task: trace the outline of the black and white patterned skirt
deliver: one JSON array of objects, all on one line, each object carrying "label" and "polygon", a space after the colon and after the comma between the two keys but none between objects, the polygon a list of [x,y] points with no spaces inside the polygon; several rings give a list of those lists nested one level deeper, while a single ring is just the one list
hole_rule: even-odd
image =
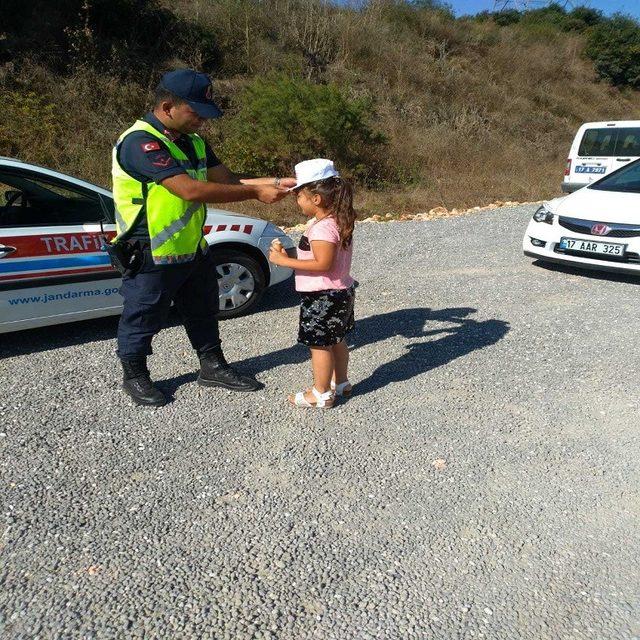
[{"label": "black and white patterned skirt", "polygon": [[301,292],[301,300],[298,342],[310,346],[329,346],[341,342],[354,327],[354,313],[355,291],[354,286],[347,289],[338,289],[313,292]]}]

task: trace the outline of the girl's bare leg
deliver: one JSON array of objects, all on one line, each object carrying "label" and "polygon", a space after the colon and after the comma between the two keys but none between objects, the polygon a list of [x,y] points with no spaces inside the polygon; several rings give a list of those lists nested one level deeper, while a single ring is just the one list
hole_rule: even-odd
[{"label": "girl's bare leg", "polygon": [[[323,393],[330,390],[330,383],[332,374],[334,367],[334,360],[332,346],[326,347],[310,347],[313,373],[314,385],[318,392]],[[315,402],[315,397],[306,398]]]},{"label": "girl's bare leg", "polygon": [[333,356],[333,375],[332,379],[335,384],[340,384],[348,380],[348,372],[349,352],[347,344],[344,340],[332,346],[331,349]]}]

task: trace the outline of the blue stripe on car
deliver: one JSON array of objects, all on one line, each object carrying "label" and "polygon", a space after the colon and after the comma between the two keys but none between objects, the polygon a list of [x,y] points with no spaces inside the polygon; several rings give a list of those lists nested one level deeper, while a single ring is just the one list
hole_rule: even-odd
[{"label": "blue stripe on car", "polygon": [[71,267],[79,267],[109,265],[110,263],[109,257],[105,255],[101,256],[83,256],[59,258],[51,258],[18,262],[0,262],[0,273],[9,273],[25,271],[33,271],[62,268]]}]

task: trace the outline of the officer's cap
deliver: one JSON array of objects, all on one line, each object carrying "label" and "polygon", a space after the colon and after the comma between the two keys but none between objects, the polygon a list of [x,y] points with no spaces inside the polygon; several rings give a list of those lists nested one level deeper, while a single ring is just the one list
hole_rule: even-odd
[{"label": "officer's cap", "polygon": [[188,69],[179,69],[164,74],[160,82],[161,87],[167,91],[184,100],[201,118],[217,118],[221,116],[222,112],[212,99],[212,81],[207,74]]}]

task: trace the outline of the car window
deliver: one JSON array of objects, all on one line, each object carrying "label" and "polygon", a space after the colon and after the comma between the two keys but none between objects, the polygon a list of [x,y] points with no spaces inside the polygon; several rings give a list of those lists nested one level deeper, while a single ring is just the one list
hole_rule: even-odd
[{"label": "car window", "polygon": [[578,156],[591,156],[608,157],[625,155],[632,156],[640,156],[640,128],[597,128],[586,130],[581,141],[578,152]]},{"label": "car window", "polygon": [[578,153],[579,156],[611,156],[615,155],[615,147],[617,136],[617,129],[607,128],[609,129],[590,129],[586,130],[581,142]]},{"label": "car window", "polygon": [[36,174],[22,171],[16,172],[0,171],[0,227],[15,226],[32,226],[81,224],[105,220],[105,209],[98,194],[67,183]]},{"label": "car window", "polygon": [[606,177],[593,184],[588,187],[589,189],[622,192],[640,193],[640,160],[627,165]]},{"label": "car window", "polygon": [[618,138],[616,148],[616,155],[620,156],[624,155],[631,156],[640,156],[640,128],[635,129],[629,128],[619,130]]}]

